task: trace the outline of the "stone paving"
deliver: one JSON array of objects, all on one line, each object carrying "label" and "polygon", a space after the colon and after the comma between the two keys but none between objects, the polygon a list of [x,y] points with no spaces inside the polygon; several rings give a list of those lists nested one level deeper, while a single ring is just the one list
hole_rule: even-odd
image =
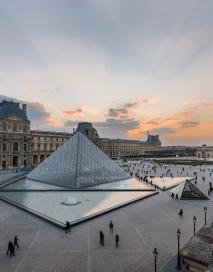
[{"label": "stone paving", "polygon": [[[73,227],[70,234],[65,234],[63,230],[0,200],[0,272],[27,272],[48,271],[97,272],[101,271],[114,272],[140,272],[138,271],[149,272],[154,271],[154,267],[152,251],[157,246],[159,253],[158,264],[158,271],[174,271],[175,257],[177,250],[177,241],[176,234],[177,228],[181,227],[181,244],[182,246],[189,240],[193,233],[193,225],[192,218],[195,214],[198,218],[197,223],[197,230],[204,224],[204,214],[203,209],[206,205],[208,209],[208,225],[213,220],[213,193],[210,197],[211,201],[180,201],[172,200],[167,191],[161,193],[108,213],[77,226]],[[10,257],[6,255],[7,244],[10,239],[13,239],[14,235],[18,235],[20,245],[20,249],[16,250],[16,257]],[[213,180],[209,173],[210,172],[198,173],[198,185],[202,190],[206,191],[208,186],[208,182]],[[99,238],[98,233],[101,228],[105,235],[105,247],[101,248],[99,245]],[[115,249],[114,240],[114,236],[117,232],[120,236],[120,247]],[[111,219],[114,223],[114,234],[109,234],[108,224]],[[179,219],[177,214],[180,208],[184,210],[184,215],[183,219]],[[206,181],[202,182],[200,177],[206,175]],[[160,175],[163,170],[159,169],[158,174]],[[187,170],[193,172],[195,168]]]}]

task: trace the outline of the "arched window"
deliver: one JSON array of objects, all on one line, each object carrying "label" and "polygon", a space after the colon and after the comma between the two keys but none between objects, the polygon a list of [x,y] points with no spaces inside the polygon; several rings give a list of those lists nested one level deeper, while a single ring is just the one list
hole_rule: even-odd
[{"label": "arched window", "polygon": [[15,142],[13,144],[13,151],[18,151],[18,144],[19,143]]},{"label": "arched window", "polygon": [[35,155],[33,157],[33,165],[37,165],[38,163],[38,157],[39,156]]}]

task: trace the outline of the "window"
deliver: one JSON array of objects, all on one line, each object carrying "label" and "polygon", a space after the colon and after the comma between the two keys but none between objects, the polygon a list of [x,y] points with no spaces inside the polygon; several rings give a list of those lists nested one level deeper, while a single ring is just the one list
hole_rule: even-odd
[{"label": "window", "polygon": [[24,151],[27,151],[27,144],[24,144]]},{"label": "window", "polygon": [[2,125],[3,131],[6,131],[7,127],[6,121],[5,123],[4,121]]},{"label": "window", "polygon": [[18,144],[19,143],[15,142],[13,144],[13,151],[18,151]]},{"label": "window", "polygon": [[27,125],[24,125],[23,128],[24,132],[27,132]]},{"label": "window", "polygon": [[17,124],[14,124],[13,127],[13,131],[16,132],[17,132]]},{"label": "window", "polygon": [[6,151],[7,149],[6,143],[3,143],[3,151]]}]

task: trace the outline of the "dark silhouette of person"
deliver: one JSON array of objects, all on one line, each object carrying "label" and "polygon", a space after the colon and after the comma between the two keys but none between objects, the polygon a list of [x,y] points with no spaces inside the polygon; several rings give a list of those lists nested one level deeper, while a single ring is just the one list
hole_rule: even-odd
[{"label": "dark silhouette of person", "polygon": [[70,232],[71,226],[69,221],[66,221],[65,232],[65,233]]},{"label": "dark silhouette of person", "polygon": [[179,217],[182,218],[183,216],[183,210],[181,208],[179,212]]},{"label": "dark silhouette of person", "polygon": [[11,242],[13,241],[9,241],[8,245],[7,256],[10,251],[10,257],[15,256],[14,247],[13,243]]},{"label": "dark silhouette of person", "polygon": [[103,246],[104,246],[104,234],[101,229],[99,233],[100,237],[100,245]]},{"label": "dark silhouette of person", "polygon": [[172,199],[174,199],[174,193],[171,194]]},{"label": "dark silhouette of person", "polygon": [[9,241],[8,245],[7,254],[6,252],[7,256],[10,251],[11,245],[11,243],[13,242]]},{"label": "dark silhouette of person", "polygon": [[19,248],[18,241],[19,240],[17,236],[17,234],[14,238],[14,249],[16,245],[17,248]]},{"label": "dark silhouette of person", "polygon": [[178,199],[178,194],[176,194],[175,199],[178,200],[179,198]]},{"label": "dark silhouette of person", "polygon": [[110,232],[111,233],[113,233],[113,222],[111,220],[109,224]]},{"label": "dark silhouette of person", "polygon": [[117,233],[115,236],[115,246],[118,247],[119,247],[119,235]]}]

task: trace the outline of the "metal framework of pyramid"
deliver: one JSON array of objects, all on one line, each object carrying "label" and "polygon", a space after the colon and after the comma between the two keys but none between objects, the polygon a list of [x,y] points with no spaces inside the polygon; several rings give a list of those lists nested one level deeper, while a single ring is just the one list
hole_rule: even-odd
[{"label": "metal framework of pyramid", "polygon": [[66,187],[73,189],[78,189],[86,187],[130,178],[130,176],[121,168],[116,164],[103,152],[85,136],[80,132],[76,132],[68,141],[52,154],[31,172],[27,175],[27,179]]},{"label": "metal framework of pyramid", "polygon": [[189,180],[187,180],[185,181],[176,187],[172,190],[171,189],[170,194],[173,193],[176,195],[177,194],[178,194],[178,198],[182,200],[187,200],[191,199],[198,200],[208,200],[208,197],[200,190]]}]

